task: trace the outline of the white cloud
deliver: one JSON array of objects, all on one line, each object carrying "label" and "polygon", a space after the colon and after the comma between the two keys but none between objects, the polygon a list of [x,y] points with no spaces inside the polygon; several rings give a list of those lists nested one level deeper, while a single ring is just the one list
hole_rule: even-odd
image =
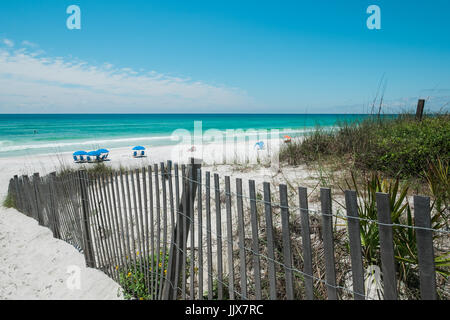
[{"label": "white cloud", "polygon": [[153,71],[145,72],[133,70],[129,68],[118,68],[108,63],[96,66],[77,59],[43,56],[41,52],[31,52],[24,48],[16,50],[9,48],[0,49],[0,112],[6,113],[37,112],[203,112],[222,111],[226,108],[238,108],[248,106],[253,102],[244,92],[238,89],[214,85],[179,77],[171,77]]},{"label": "white cloud", "polygon": [[14,42],[11,40],[5,38],[4,40],[3,38],[3,42],[2,40],[3,44],[4,44],[9,47],[13,47],[14,46]]},{"label": "white cloud", "polygon": [[20,43],[24,46],[31,47],[29,48],[34,48],[38,47],[38,45],[32,42],[25,40]]}]

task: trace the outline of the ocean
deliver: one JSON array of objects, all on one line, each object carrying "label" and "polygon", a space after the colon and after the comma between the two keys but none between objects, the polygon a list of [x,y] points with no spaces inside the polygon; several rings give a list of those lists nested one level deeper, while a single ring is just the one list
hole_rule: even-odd
[{"label": "ocean", "polygon": [[174,131],[178,129],[183,129],[194,132],[194,121],[201,121],[203,133],[212,128],[224,132],[228,129],[241,129],[248,132],[252,129],[256,131],[275,129],[280,130],[280,137],[285,134],[295,137],[311,132],[317,126],[328,128],[333,128],[340,122],[347,121],[352,122],[369,116],[354,114],[0,114],[0,157],[5,157],[70,152],[81,150],[87,151],[105,148],[132,147],[138,145],[148,147],[166,145],[178,143],[171,138]]}]

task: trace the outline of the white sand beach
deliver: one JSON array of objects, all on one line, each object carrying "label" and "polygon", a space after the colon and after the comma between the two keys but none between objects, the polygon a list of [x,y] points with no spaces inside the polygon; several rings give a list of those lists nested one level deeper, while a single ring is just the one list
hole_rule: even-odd
[{"label": "white sand beach", "polygon": [[[16,210],[0,207],[0,299],[122,299],[119,285],[101,271],[86,267],[83,255],[71,245],[61,240],[55,239],[49,229],[39,226],[35,220],[22,214]],[[303,185],[314,185],[316,180],[305,167],[287,168],[280,170],[264,166],[267,154],[262,151],[251,150],[249,157],[260,157],[259,161],[254,159],[245,164],[239,163],[249,149],[247,145],[241,144],[232,152],[234,159],[224,164],[220,162],[224,155],[219,145],[210,145],[203,155],[203,170],[218,173],[222,176],[241,177],[246,184],[248,179],[253,179],[258,183],[269,181],[276,185],[288,177],[292,181],[302,181]],[[5,199],[9,181],[14,175],[32,174],[37,171],[42,176],[53,171],[58,171],[63,166],[76,168],[84,165],[74,163],[71,153],[60,153],[62,154],[3,158],[0,159],[0,198]],[[124,167],[135,168],[172,159],[185,160],[192,156],[196,157],[198,154],[187,152],[188,146],[183,146],[178,150],[172,146],[152,147],[145,158],[132,158],[130,148],[110,149],[110,160],[104,163],[113,167]],[[73,281],[72,272],[80,272],[81,280],[78,287]],[[235,159],[237,155],[241,156],[239,160]],[[83,164],[87,166],[94,164]]]}]

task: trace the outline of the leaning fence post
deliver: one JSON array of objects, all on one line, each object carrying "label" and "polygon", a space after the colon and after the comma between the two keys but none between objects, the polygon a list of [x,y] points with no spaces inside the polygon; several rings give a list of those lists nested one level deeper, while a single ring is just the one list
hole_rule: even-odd
[{"label": "leaning fence post", "polygon": [[[187,236],[189,232],[190,222],[187,218],[187,214],[191,219],[193,214],[191,203],[194,203],[197,188],[191,188],[193,189],[191,194],[189,194],[189,185],[187,179],[183,179],[183,191],[182,200],[178,207],[176,227],[174,227],[172,236],[176,238],[176,243],[172,245],[169,254],[169,259],[171,266],[171,270],[167,269],[167,277],[163,287],[162,299],[167,300],[176,297],[180,272],[182,268],[182,260],[186,259],[183,252],[181,256],[184,259],[174,259],[180,247],[186,246]],[[197,171],[201,166],[199,160],[190,157],[189,171],[192,173],[187,176],[194,183],[198,183],[197,178]]]},{"label": "leaning fence post", "polygon": [[[416,229],[416,233],[420,280],[420,286],[421,298],[424,300],[437,300],[436,287],[436,282],[433,243],[433,235],[431,229],[430,202],[430,197],[414,196],[414,214]],[[426,229],[420,229],[422,228],[428,228]]]},{"label": "leaning fence post", "polygon": [[78,170],[78,178],[80,186],[81,193],[82,211],[82,226],[84,246],[83,250],[85,257],[87,267],[95,267],[95,263],[92,244],[90,231],[89,214],[89,205],[86,184],[87,175],[85,170]]},{"label": "leaning fence post", "polygon": [[376,202],[378,215],[380,248],[382,268],[384,287],[384,296],[385,300],[397,300],[397,286],[394,251],[393,234],[391,218],[390,201],[389,194],[377,192],[376,195]]}]

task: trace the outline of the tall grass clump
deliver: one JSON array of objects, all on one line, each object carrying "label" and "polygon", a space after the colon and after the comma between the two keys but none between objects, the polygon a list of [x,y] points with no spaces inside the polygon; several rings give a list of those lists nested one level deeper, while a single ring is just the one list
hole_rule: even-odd
[{"label": "tall grass clump", "polygon": [[336,130],[326,130],[322,128],[318,128],[311,134],[300,141],[295,141],[283,147],[280,152],[280,160],[293,165],[330,158],[336,159],[351,160],[355,167],[383,172],[393,176],[412,177],[421,177],[424,170],[427,170],[430,161],[450,161],[450,114],[446,113],[425,116],[422,121],[417,121],[413,115],[407,114],[380,117],[372,116],[357,122],[339,124]]},{"label": "tall grass clump", "polygon": [[7,196],[6,194],[6,197],[3,202],[3,207],[8,208],[16,208],[16,202],[15,198],[11,192],[8,192]]}]

